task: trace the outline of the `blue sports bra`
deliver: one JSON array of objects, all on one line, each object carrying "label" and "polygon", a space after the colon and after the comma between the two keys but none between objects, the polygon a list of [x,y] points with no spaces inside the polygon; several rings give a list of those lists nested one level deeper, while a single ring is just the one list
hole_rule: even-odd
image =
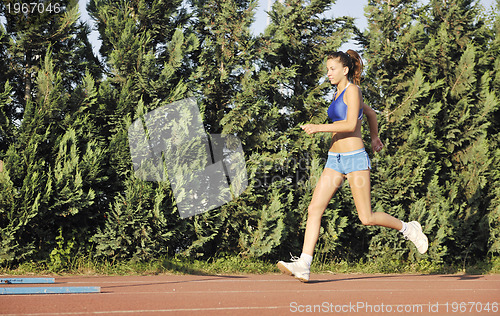
[{"label": "blue sports bra", "polygon": [[[337,98],[333,100],[329,107],[327,112],[330,119],[333,122],[344,120],[346,120],[347,116],[347,106],[343,99],[343,97],[344,93],[350,84],[350,82]],[[362,119],[363,114],[363,110],[361,107],[360,109],[358,119]]]}]

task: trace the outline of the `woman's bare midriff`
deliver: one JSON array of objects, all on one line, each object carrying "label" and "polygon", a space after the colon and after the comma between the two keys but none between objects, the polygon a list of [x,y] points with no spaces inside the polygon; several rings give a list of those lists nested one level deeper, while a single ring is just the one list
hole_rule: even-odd
[{"label": "woman's bare midriff", "polygon": [[364,144],[361,135],[361,120],[358,120],[356,128],[354,132],[350,132],[332,133],[332,144],[329,150],[330,152],[341,153],[345,152],[349,152],[364,148]]}]

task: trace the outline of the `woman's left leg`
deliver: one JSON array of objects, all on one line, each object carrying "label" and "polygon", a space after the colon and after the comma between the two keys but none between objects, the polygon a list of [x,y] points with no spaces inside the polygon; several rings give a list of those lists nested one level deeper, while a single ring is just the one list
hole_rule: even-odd
[{"label": "woman's left leg", "polygon": [[355,171],[348,174],[347,176],[359,218],[364,225],[376,225],[401,230],[403,226],[402,221],[384,212],[373,212],[371,206],[371,194],[370,171],[368,168],[367,170]]},{"label": "woman's left leg", "polygon": [[351,189],[358,215],[361,221],[365,225],[376,225],[396,229],[403,233],[405,238],[413,242],[421,254],[425,253],[428,249],[428,239],[422,231],[420,223],[413,221],[409,223],[405,223],[405,229],[403,229],[403,222],[388,214],[383,212],[372,212],[371,205],[371,195],[370,170],[363,170],[349,173],[347,176]]}]

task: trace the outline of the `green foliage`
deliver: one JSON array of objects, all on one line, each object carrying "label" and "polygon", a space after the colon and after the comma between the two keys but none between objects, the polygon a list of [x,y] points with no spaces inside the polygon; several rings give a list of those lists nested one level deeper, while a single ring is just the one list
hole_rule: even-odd
[{"label": "green foliage", "polygon": [[[5,161],[5,170],[2,174],[0,233],[2,237],[1,263],[15,263],[36,258],[47,258],[55,243],[58,229],[64,228],[64,238],[75,239],[81,249],[87,248],[88,232],[92,231],[90,224],[96,212],[93,208],[96,198],[96,176],[103,173],[99,161],[103,150],[99,145],[98,131],[93,130],[93,116],[89,100],[82,96],[84,90],[91,87],[91,76],[88,71],[84,84],[79,80],[85,77],[85,68],[81,67],[86,61],[79,53],[90,54],[83,48],[73,49],[83,43],[72,36],[84,28],[75,24],[78,16],[77,6],[73,3],[67,5],[67,11],[55,16],[47,16],[27,24],[22,15],[15,17],[7,15],[7,29],[12,36],[7,46],[11,64],[15,66],[13,72],[8,72],[2,103],[3,118],[1,130],[7,132],[0,139],[2,150],[0,156]],[[19,62],[18,56],[24,56],[29,62]],[[97,65],[88,66],[89,71],[97,69]],[[53,22],[44,25],[46,17]],[[28,42],[37,44],[33,46],[22,44]],[[35,51],[38,57],[31,59]],[[25,71],[25,77],[18,74]]]},{"label": "green foliage", "polygon": [[175,214],[169,214],[164,210],[169,209],[171,213],[175,211],[166,202],[174,199],[169,193],[168,185],[155,185],[136,179],[127,180],[126,196],[118,195],[111,206],[111,210],[105,214],[106,218],[104,227],[99,229],[92,239],[96,244],[96,257],[118,259],[128,258],[141,259],[149,259],[167,254],[169,250],[168,245],[175,245],[182,236],[186,228],[184,223],[177,221],[168,221],[175,218]]},{"label": "green foliage", "polygon": [[65,241],[62,233],[62,229],[59,229],[59,234],[56,238],[56,247],[51,251],[49,256],[50,258],[50,268],[56,271],[68,266],[68,264],[71,260],[72,256],[74,256],[75,241],[74,238],[70,241]]},{"label": "green foliage", "polygon": [[[375,170],[374,197],[387,201],[382,209],[388,210],[396,208],[403,219],[420,220],[430,239],[429,257],[438,262],[462,261],[466,258],[484,256],[490,239],[487,219],[492,200],[483,197],[497,194],[489,183],[489,174],[498,168],[493,162],[495,154],[490,139],[495,139],[490,129],[492,115],[498,111],[499,104],[497,98],[487,82],[494,63],[488,56],[490,52],[478,49],[490,45],[494,39],[485,18],[480,15],[477,7],[470,1],[458,1],[445,2],[431,2],[425,15],[426,5],[418,9],[413,2],[404,7],[396,3],[387,3],[382,6],[408,12],[408,16],[418,16],[417,23],[407,23],[405,27],[398,28],[400,37],[395,41],[387,33],[387,46],[379,41],[370,42],[366,51],[369,62],[367,93],[367,100],[376,100],[376,105],[385,115],[381,128],[383,137],[389,145],[387,150],[378,161],[383,170]],[[370,7],[366,10],[371,13],[370,35],[390,22]],[[378,255],[389,250],[383,248],[384,243],[380,243],[370,251]],[[392,251],[404,256],[409,251],[395,246]],[[379,76],[389,64],[394,71],[388,72],[389,76]],[[382,198],[385,191],[392,192],[392,197]],[[401,13],[398,18],[405,22],[405,15]],[[421,25],[429,25],[426,33]],[[390,46],[391,50],[382,50]]]},{"label": "green foliage", "polygon": [[[172,1],[152,0],[90,0],[88,10],[95,20],[102,41],[101,52],[103,65],[92,53],[88,39],[89,27],[78,22],[77,1],[59,0],[68,9],[60,15],[25,16],[0,13],[8,23],[0,31],[0,101],[0,157],[6,164],[0,175],[0,265],[15,265],[42,259],[54,272],[73,266],[76,252],[98,262],[131,260],[138,263],[168,257],[161,269],[185,265],[183,260],[210,258],[224,269],[240,259],[271,261],[300,251],[311,194],[324,165],[331,138],[327,135],[308,136],[298,127],[304,123],[324,123],[332,87],[325,80],[325,56],[355,36],[361,47],[367,66],[362,86],[364,101],[379,112],[380,137],[386,145],[384,151],[372,155],[372,198],[374,211],[383,211],[403,220],[420,220],[430,241],[429,253],[422,256],[395,231],[377,227],[364,227],[358,219],[349,187],[345,184],[325,210],[316,252],[321,264],[330,269],[329,262],[347,262],[359,265],[374,262],[369,268],[384,272],[437,271],[448,264],[464,267],[473,260],[494,260],[500,254],[500,124],[498,119],[500,79],[500,21],[498,12],[490,15],[470,0],[431,1],[426,5],[414,0],[370,0],[365,9],[370,26],[362,33],[354,27],[353,18],[325,16],[332,0],[298,0],[276,1],[269,13],[270,23],[263,34],[251,34],[257,2],[250,0],[217,1],[213,0]],[[130,124],[147,113],[178,100],[194,96],[198,102],[206,133],[236,135],[243,145],[249,186],[240,197],[214,210],[181,220],[169,181],[149,182],[137,178],[132,165],[127,135]],[[181,157],[162,157],[173,161]]]}]

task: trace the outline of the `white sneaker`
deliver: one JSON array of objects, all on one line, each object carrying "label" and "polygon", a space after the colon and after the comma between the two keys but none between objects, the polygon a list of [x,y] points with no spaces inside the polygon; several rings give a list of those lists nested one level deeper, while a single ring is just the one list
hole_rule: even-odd
[{"label": "white sneaker", "polygon": [[290,262],[279,261],[277,265],[280,270],[284,273],[293,276],[302,282],[308,282],[310,275],[310,269],[308,265],[299,258],[293,256]]},{"label": "white sneaker", "polygon": [[428,239],[422,231],[421,225],[416,221],[412,221],[412,222],[407,223],[408,226],[406,231],[403,234],[405,238],[406,239],[412,241],[415,245],[420,253],[423,254],[427,251],[428,247]]}]

